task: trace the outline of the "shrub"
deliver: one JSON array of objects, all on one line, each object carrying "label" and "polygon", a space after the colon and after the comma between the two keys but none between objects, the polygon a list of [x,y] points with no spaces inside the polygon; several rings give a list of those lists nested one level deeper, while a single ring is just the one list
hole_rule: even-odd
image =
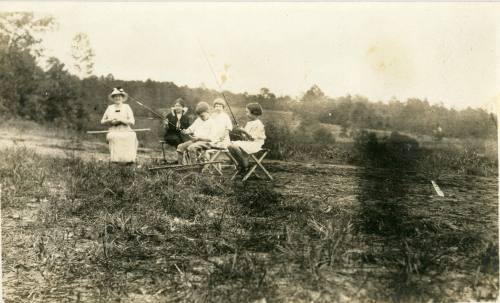
[{"label": "shrub", "polygon": [[441,144],[430,147],[420,147],[418,141],[411,137],[394,132],[388,137],[383,137],[379,138],[375,133],[364,130],[355,134],[355,139],[352,157],[350,160],[353,164],[396,169],[401,168],[408,170],[414,170],[426,174],[433,179],[438,178],[441,173],[445,171],[462,174],[489,176],[497,173],[498,158],[484,155],[485,147],[477,142],[468,140],[458,146],[454,144]]},{"label": "shrub", "polygon": [[354,140],[354,154],[353,161],[357,164],[391,168],[401,168],[403,167],[407,169],[413,167],[422,155],[422,150],[416,140],[408,136],[394,132],[388,137],[378,138],[375,133],[363,130],[356,134]]},{"label": "shrub", "polygon": [[283,122],[276,121],[272,121],[267,123],[265,127],[266,134],[266,138],[264,147],[270,149],[269,158],[281,160],[285,160],[288,156],[290,147],[293,137],[290,128]]},{"label": "shrub", "polygon": [[287,160],[291,159],[300,160],[323,159],[326,155],[330,155],[329,151],[335,148],[334,143],[336,142],[335,137],[329,130],[318,123],[313,122],[309,120],[302,120],[297,129],[292,129],[286,122],[278,121],[270,121],[266,123],[266,140],[265,147],[270,149],[270,153],[269,158],[281,160]]}]

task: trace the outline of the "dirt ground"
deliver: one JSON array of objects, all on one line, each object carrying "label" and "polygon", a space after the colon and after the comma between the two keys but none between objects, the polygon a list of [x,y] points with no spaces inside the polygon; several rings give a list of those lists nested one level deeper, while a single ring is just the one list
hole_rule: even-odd
[{"label": "dirt ground", "polygon": [[[87,160],[107,161],[109,154],[107,150],[107,145],[104,139],[91,141],[89,140],[82,141],[81,138],[75,139],[57,137],[23,132],[13,132],[9,130],[0,130],[0,148],[23,148],[34,149],[38,154],[47,155],[58,157],[78,157]],[[162,155],[159,144],[157,150],[146,148],[139,148],[138,153],[138,161],[148,163],[153,159],[160,159]],[[167,154],[170,158],[174,158],[174,151],[169,149]]]},{"label": "dirt ground", "polygon": [[[383,302],[389,300],[396,302],[417,302],[423,297],[436,301],[492,300],[498,296],[498,281],[498,179],[463,175],[442,175],[437,182],[446,196],[439,197],[426,177],[414,172],[379,170],[350,166],[269,161],[267,165],[276,180],[266,184],[295,208],[280,215],[261,213],[253,218],[252,228],[247,232],[245,241],[253,241],[251,254],[259,258],[267,268],[262,279],[271,279],[272,295],[253,302]],[[16,302],[15,298],[24,298],[22,302],[43,298],[48,302],[94,302],[99,296],[95,289],[86,289],[87,281],[72,281],[65,289],[55,288],[35,270],[36,265],[22,253],[25,243],[16,242],[20,234],[36,233],[39,208],[47,201],[32,199],[22,209],[9,208],[2,211],[3,288],[6,302]],[[330,266],[318,266],[313,269],[293,268],[293,249],[299,249],[291,244],[288,228],[291,220],[305,220],[304,226],[316,228],[322,241],[328,237],[328,225],[315,224],[315,218],[334,218],[340,211],[348,221],[349,229],[355,231],[356,237],[344,239],[346,247]],[[105,143],[75,143],[69,140],[0,132],[0,147],[31,147],[41,154],[64,157],[79,157],[106,161]],[[159,289],[154,292],[140,288],[148,274],[140,279],[130,279],[131,288],[138,290],[122,298],[119,302],[156,302],[183,301],[182,293],[168,297],[161,296],[168,290]],[[144,166],[162,155],[159,151],[141,150],[140,161]],[[84,250],[99,244],[92,240],[79,240],[74,249]],[[43,284],[44,294],[27,293],[37,283]],[[306,282],[300,276],[300,272],[313,271]],[[444,256],[437,256],[436,242]],[[188,283],[196,284],[196,276],[192,276]],[[483,252],[477,254],[477,249],[487,247]],[[162,267],[162,260],[152,260]],[[168,157],[172,159],[173,153],[169,152]],[[303,210],[304,216],[296,215]],[[136,272],[132,270],[129,274],[133,276]]]}]

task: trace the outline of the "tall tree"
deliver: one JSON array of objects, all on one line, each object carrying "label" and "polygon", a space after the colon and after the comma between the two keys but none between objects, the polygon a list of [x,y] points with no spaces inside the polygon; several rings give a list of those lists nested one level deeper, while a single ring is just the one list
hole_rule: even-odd
[{"label": "tall tree", "polygon": [[55,27],[56,23],[54,18],[50,16],[35,17],[34,13],[30,12],[0,12],[0,48],[16,48],[19,50],[28,50],[33,55],[39,57],[43,54],[43,48],[40,43],[42,41],[38,34],[51,30]]},{"label": "tall tree", "polygon": [[71,55],[73,59],[73,67],[76,73],[80,78],[84,78],[88,77],[92,75],[94,63],[93,59],[95,55],[90,43],[90,40],[87,34],[83,33],[77,33],[73,39],[71,46]]},{"label": "tall tree", "polygon": [[27,113],[26,106],[31,105],[38,99],[33,96],[37,88],[38,82],[42,76],[43,72],[37,64],[38,59],[42,58],[43,50],[39,34],[45,31],[50,30],[55,26],[55,20],[51,17],[46,16],[40,17],[35,17],[33,13],[21,12],[0,12],[0,109],[5,113],[12,115],[31,116]]},{"label": "tall tree", "polygon": [[42,99],[45,109],[45,121],[54,122],[57,126],[82,128],[82,120],[87,119],[87,113],[82,103],[81,81],[76,76],[72,75],[66,70],[65,65],[55,58],[50,58],[48,69],[45,73],[45,76],[39,87],[39,95],[42,95]]}]

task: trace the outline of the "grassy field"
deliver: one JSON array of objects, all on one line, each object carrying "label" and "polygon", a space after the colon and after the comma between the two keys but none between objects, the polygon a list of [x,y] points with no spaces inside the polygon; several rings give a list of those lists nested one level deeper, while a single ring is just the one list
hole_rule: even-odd
[{"label": "grassy field", "polygon": [[[268,158],[279,160],[366,166],[372,164],[363,160],[358,145],[360,131],[355,129],[348,130],[348,136],[343,135],[340,126],[316,123],[301,123],[301,119],[290,112],[266,110],[262,119],[266,126],[267,141],[265,146],[271,150]],[[414,139],[421,153],[421,166],[437,178],[442,170],[452,173],[485,176],[497,176],[498,163],[497,140],[473,138],[464,139],[448,138],[438,141],[429,136],[401,133],[407,142],[398,142],[404,145]],[[42,126],[32,122],[19,120],[5,120],[0,123],[0,142],[5,146],[25,146],[29,148],[35,148],[48,154],[52,152],[66,155],[69,151],[87,159],[97,155],[97,159],[106,159],[107,150],[105,134],[92,135],[74,131],[46,126]],[[150,128],[152,131],[138,133],[140,159],[149,162],[154,158],[162,157],[159,141],[163,139],[164,130],[161,122],[157,119],[149,119],[145,117],[137,117],[135,128]],[[379,143],[386,142],[391,135],[390,131],[374,130],[367,130],[377,136]],[[232,108],[240,124],[245,125],[244,108]],[[90,122],[91,130],[106,129],[99,125],[100,116],[93,116]],[[167,148],[167,157],[173,160],[175,156],[174,148]]]},{"label": "grassy field", "polygon": [[[267,162],[275,181],[254,180],[244,183],[193,171],[160,171],[152,174],[145,166],[138,168],[110,166],[104,159],[86,158],[67,149],[62,157],[50,152],[44,155],[26,148],[15,146],[0,151],[3,286],[5,302],[389,302],[444,302],[494,300],[498,295],[498,247],[497,176],[481,177],[476,174],[440,172],[438,182],[446,197],[438,197],[431,186],[429,169],[416,164],[399,170],[321,164],[317,162]],[[75,143],[85,150],[93,143],[81,140]],[[58,142],[51,150],[63,148]],[[18,136],[29,133],[28,128]]]}]

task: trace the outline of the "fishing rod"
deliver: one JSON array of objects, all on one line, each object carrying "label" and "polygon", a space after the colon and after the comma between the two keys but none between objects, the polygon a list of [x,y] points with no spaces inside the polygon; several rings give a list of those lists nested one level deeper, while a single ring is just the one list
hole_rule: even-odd
[{"label": "fishing rod", "polygon": [[190,164],[176,164],[163,166],[153,167],[149,168],[150,171],[155,170],[171,168],[172,169],[178,168],[185,169],[183,168],[193,167],[211,164],[216,164],[225,163],[222,161],[208,161],[210,162],[205,162]]},{"label": "fishing rod", "polygon": [[135,98],[128,96],[135,102],[150,112],[155,115],[163,121],[165,121],[166,119],[167,123],[168,123],[174,127],[177,128],[177,125],[174,124],[167,119],[161,114],[157,112],[140,102],[136,100],[135,99]]},{"label": "fishing rod", "polygon": [[[150,131],[150,128],[146,128],[144,129],[138,129],[124,130],[121,132],[137,132]],[[99,134],[112,132],[108,130],[104,130],[102,131],[88,131],[85,133],[90,134]]]},{"label": "fishing rod", "polygon": [[[163,115],[155,111],[141,102],[140,103],[139,99],[134,97],[130,95],[128,95],[128,97],[139,105],[141,106],[159,118],[163,121],[166,119]],[[174,127],[178,128],[177,127],[176,125],[175,125],[167,119],[167,122]],[[114,87],[110,87],[110,86],[104,83],[103,82],[104,86],[105,86],[110,89],[114,89]],[[143,101],[142,99],[141,101]]]},{"label": "fishing rod", "polygon": [[206,53],[199,39],[197,37],[197,40],[198,44],[211,71],[220,90],[220,92],[226,103],[233,119],[237,127],[239,126],[237,121],[234,115],[227,98],[226,97],[223,90],[222,86],[219,81],[211,63],[210,62]]},{"label": "fishing rod", "polygon": [[[166,119],[167,123],[168,123],[174,127],[177,128],[177,125],[174,124],[164,117],[159,113],[158,113],[149,107],[138,101],[134,98],[129,95],[130,98],[138,104],[152,113],[158,117],[163,121],[165,121]],[[188,134],[183,134],[190,137],[192,137],[192,136]],[[183,129],[179,127],[180,130],[184,130]]]},{"label": "fishing rod", "polygon": [[144,108],[150,112],[155,115],[159,118],[163,120],[166,118],[161,114],[155,111],[149,107],[138,101],[131,97],[131,99]]}]

